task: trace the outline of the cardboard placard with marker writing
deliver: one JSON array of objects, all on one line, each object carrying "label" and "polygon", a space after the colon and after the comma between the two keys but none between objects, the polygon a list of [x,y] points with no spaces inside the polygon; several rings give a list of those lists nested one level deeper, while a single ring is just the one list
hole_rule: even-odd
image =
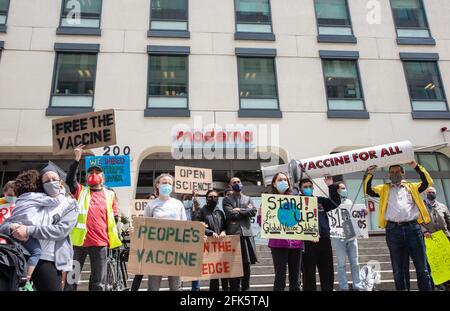
[{"label": "cardboard placard with marker writing", "polygon": [[52,120],[53,154],[57,155],[72,154],[74,149],[79,145],[85,145],[87,150],[88,149],[107,146],[116,144],[115,114],[113,109],[101,111],[83,114],[62,118]]},{"label": "cardboard placard with marker writing", "polygon": [[197,168],[191,167],[175,166],[175,193],[188,194],[192,193],[194,189],[197,190],[200,195],[205,195],[207,191],[213,188],[212,173],[212,169]]}]

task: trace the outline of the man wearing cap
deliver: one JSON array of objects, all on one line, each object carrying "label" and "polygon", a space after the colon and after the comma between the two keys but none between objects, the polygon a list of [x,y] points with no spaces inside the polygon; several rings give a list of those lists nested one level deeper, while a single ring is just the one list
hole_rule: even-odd
[{"label": "man wearing cap", "polygon": [[[71,234],[72,242],[74,246],[74,261],[78,261],[80,272],[82,269],[87,255],[89,255],[91,266],[91,274],[89,286],[89,290],[94,291],[103,291],[105,286],[106,278],[106,267],[107,251],[108,247],[112,249],[122,245],[117,232],[116,223],[118,219],[118,212],[117,201],[114,192],[104,187],[104,177],[102,168],[98,166],[92,166],[88,168],[86,179],[87,186],[84,186],[77,182],[77,174],[79,163],[84,152],[84,146],[81,145],[74,149],[75,161],[71,166],[67,175],[66,183],[77,200],[80,212],[78,218],[77,224]],[[76,290],[76,284],[67,284],[66,290]]]}]

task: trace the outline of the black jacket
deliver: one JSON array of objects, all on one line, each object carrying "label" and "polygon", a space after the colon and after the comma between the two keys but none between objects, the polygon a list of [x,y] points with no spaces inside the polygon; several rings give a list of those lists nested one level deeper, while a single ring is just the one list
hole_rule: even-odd
[{"label": "black jacket", "polygon": [[325,197],[317,197],[318,201],[318,207],[319,211],[318,215],[319,229],[319,233],[321,238],[330,237],[330,231],[329,220],[327,214],[330,211],[338,207],[341,203],[340,195],[337,191],[337,187],[334,185],[332,185],[328,187],[329,189],[329,198]]},{"label": "black jacket", "polygon": [[[239,196],[232,195],[223,199],[222,203],[226,218],[226,229],[227,235],[233,235],[238,234],[242,236],[253,236],[253,233],[251,229],[251,218],[257,216],[257,210],[252,201],[250,197],[249,197],[242,194]],[[235,208],[240,208],[239,212],[232,210]]]},{"label": "black jacket", "polygon": [[225,215],[223,211],[218,207],[212,208],[205,204],[201,209],[199,209],[194,218],[194,220],[204,222],[208,226],[205,230],[205,234],[208,236],[212,236],[214,232],[219,235],[221,232],[225,230]]}]

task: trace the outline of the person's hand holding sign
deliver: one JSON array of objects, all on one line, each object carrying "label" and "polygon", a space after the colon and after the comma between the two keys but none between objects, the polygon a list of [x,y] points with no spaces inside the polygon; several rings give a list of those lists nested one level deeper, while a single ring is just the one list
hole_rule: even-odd
[{"label": "person's hand holding sign", "polygon": [[85,145],[78,145],[74,150],[75,160],[78,162],[80,162],[81,159],[83,154],[87,153],[86,152],[84,149]]},{"label": "person's hand holding sign", "polygon": [[220,236],[216,233],[214,231],[212,235],[214,239],[215,238],[218,239],[219,237]]},{"label": "person's hand holding sign", "polygon": [[219,236],[219,238],[223,238],[226,237],[226,232],[224,231],[222,231]]},{"label": "person's hand holding sign", "polygon": [[411,168],[415,169],[417,166],[418,165],[416,161],[412,161],[409,163],[408,164]]},{"label": "person's hand holding sign", "polygon": [[367,173],[371,175],[375,174],[374,173],[377,168],[377,167],[375,164],[374,166],[371,166],[367,169]]}]

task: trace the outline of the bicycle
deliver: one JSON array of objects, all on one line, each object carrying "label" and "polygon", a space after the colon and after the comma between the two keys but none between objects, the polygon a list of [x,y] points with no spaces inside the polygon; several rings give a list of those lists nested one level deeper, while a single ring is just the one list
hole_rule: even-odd
[{"label": "bicycle", "polygon": [[123,232],[121,233],[123,245],[122,246],[108,251],[107,264],[107,274],[106,278],[105,291],[129,291],[130,289],[128,286],[128,280],[127,263],[129,255],[129,246],[130,240],[124,237],[129,236],[128,232]]}]

